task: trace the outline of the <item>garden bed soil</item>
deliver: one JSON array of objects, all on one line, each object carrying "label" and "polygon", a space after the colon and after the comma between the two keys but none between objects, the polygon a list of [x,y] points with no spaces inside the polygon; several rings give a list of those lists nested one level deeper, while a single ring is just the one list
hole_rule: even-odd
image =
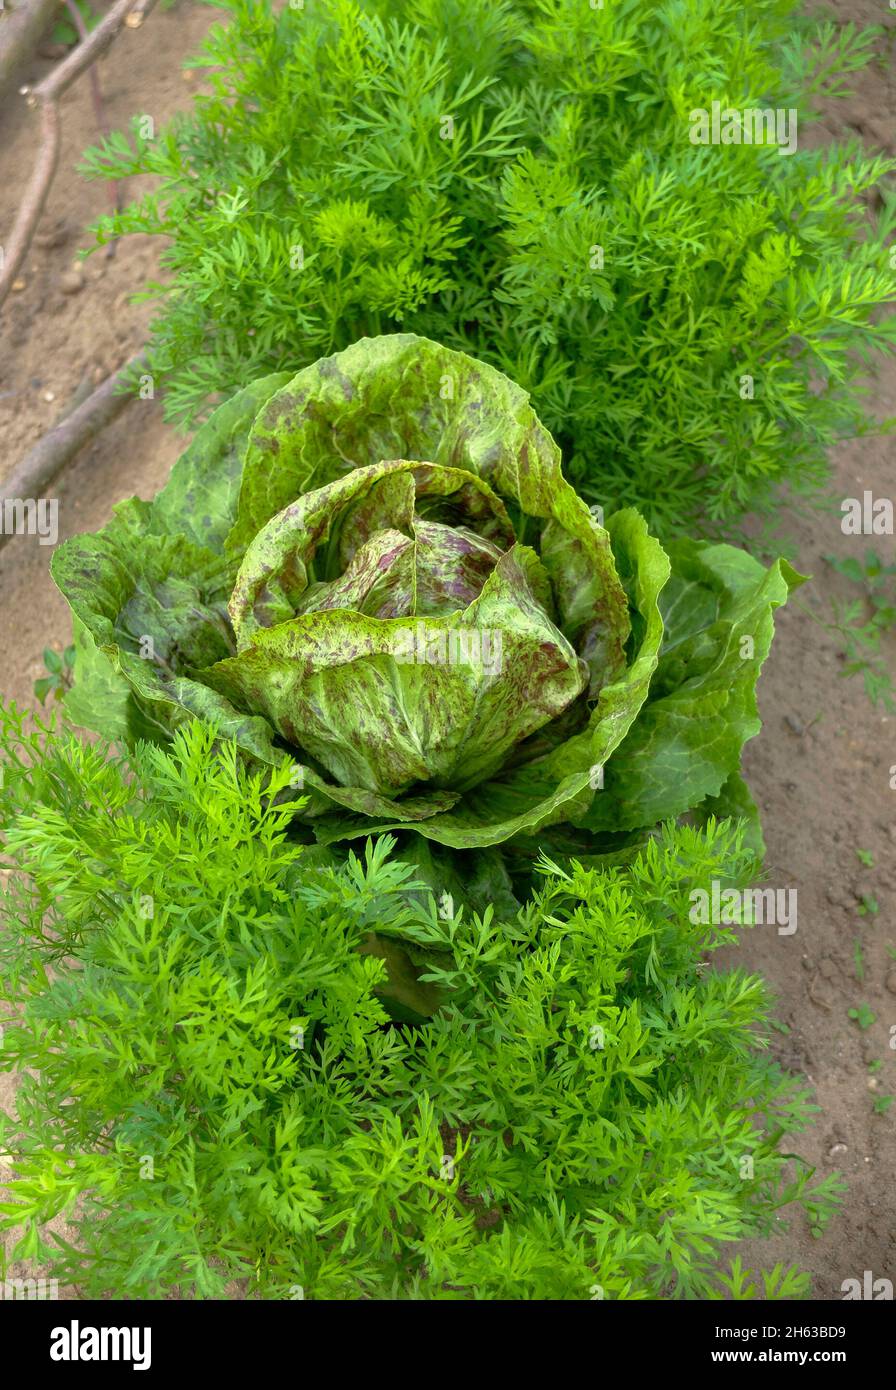
[{"label": "garden bed soil", "polygon": [[[812,1272],[815,1298],[842,1298],[841,1283],[868,1270],[896,1282],[896,1210],[891,1189],[896,1163],[896,1106],[876,1114],[874,1100],[896,1092],[896,962],[886,948],[896,948],[896,794],[890,780],[896,757],[896,719],[871,706],[858,679],[843,680],[839,642],[812,617],[828,617],[830,596],[852,597],[851,586],[824,562],[827,554],[860,556],[871,547],[893,562],[894,538],[844,537],[837,504],[843,497],[893,496],[893,440],[855,441],[835,450],[831,505],[806,515],[781,515],[797,569],[815,577],[777,617],[777,636],[758,689],[765,729],[746,751],[745,770],[762,813],[768,849],[768,886],[798,890],[798,930],[789,936],[759,925],[715,964],[737,963],[766,977],[784,1031],[775,1033],[772,1050],[783,1067],[807,1075],[820,1109],[816,1126],[793,1145],[824,1175],[839,1170],[849,1185],[843,1213],[819,1236],[800,1215],[769,1240],[739,1247],[747,1264],[796,1263]],[[83,288],[74,288],[72,261],[87,226],[105,207],[106,186],[84,182],[73,166],[96,134],[88,84],[82,80],[64,99],[62,161],[41,226],[43,244],[32,249],[0,325],[0,484],[85,380],[97,381],[122,364],[145,340],[150,308],[128,304],[128,295],[156,272],[158,246],[149,238],[128,238],[111,260],[98,253],[85,266]],[[114,502],[132,493],[149,499],[164,481],[185,440],[163,424],[158,401],[138,401],[77,458],[59,481],[60,538],[103,525]],[[141,31],[124,33],[100,66],[111,126],[124,128],[134,114],[152,114],[158,127],[187,102],[195,78],[182,71],[216,12],[182,4],[153,13]],[[0,687],[5,698],[33,705],[33,681],[43,673],[42,649],[70,641],[70,613],[48,577],[49,549],[17,537],[0,552]],[[867,143],[896,154],[892,53],[896,17],[877,4],[842,1],[837,18],[885,24],[880,65],[862,76],[859,91],[808,137],[813,141],[860,132]],[[5,190],[0,239],[9,232],[17,198],[32,165],[36,120],[15,95],[1,109],[0,187]],[[878,417],[896,415],[896,362],[883,363],[873,384],[870,407]],[[848,1014],[864,1002],[876,1019],[863,1031]],[[856,910],[865,893],[878,899],[879,914],[860,916]],[[10,1077],[0,1076],[0,1104],[14,1104]],[[865,979],[856,978],[855,941],[861,941]],[[39,59],[25,77],[37,80],[50,65]],[[863,866],[859,849],[873,853],[874,868]]]}]

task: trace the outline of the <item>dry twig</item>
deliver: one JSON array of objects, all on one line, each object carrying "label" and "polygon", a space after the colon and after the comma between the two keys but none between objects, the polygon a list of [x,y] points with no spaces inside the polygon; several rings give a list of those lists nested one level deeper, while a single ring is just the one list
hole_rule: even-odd
[{"label": "dry twig", "polygon": [[[96,66],[92,66],[89,71],[95,120],[101,138],[107,133],[107,129],[98,72]],[[75,0],[64,0],[70,18],[78,36],[79,43],[85,42],[89,35],[89,31],[84,20],[83,14]]]},{"label": "dry twig", "polygon": [[59,158],[60,132],[58,100],[67,89],[108,47],[123,27],[138,28],[145,16],[154,6],[157,0],[117,0],[117,2],[85,40],[40,83],[28,95],[29,104],[41,107],[41,143],[35,168],[19,209],[9,242],[5,248],[4,264],[0,274],[0,306],[5,299],[26,255],[45,203]]},{"label": "dry twig", "polygon": [[[125,375],[146,365],[144,355],[140,352],[120,370],[108,378],[85,400],[68,413],[32,448],[10,476],[1,484],[4,497],[37,498],[46,495],[46,489],[62,469],[81,449],[116,417],[134,397],[132,392],[121,392],[119,388]],[[0,531],[0,549],[11,538],[9,534]]]},{"label": "dry twig", "polygon": [[29,60],[49,23],[59,0],[22,0],[14,9],[6,8],[0,18],[0,97],[13,81],[24,63]]},{"label": "dry twig", "polygon": [[[106,117],[100,81],[96,65],[89,68],[89,75],[95,119],[99,136],[101,140],[107,136],[109,128]],[[65,4],[81,43],[85,42],[90,34],[76,0],[65,0]],[[112,182],[107,185],[111,211],[116,212],[119,208],[119,183]],[[108,241],[105,253],[107,259],[114,257],[117,244],[116,239]]]}]

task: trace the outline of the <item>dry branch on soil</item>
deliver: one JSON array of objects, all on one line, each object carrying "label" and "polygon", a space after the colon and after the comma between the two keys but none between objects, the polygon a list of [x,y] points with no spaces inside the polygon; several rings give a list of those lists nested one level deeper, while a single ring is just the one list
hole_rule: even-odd
[{"label": "dry branch on soil", "polygon": [[[114,419],[134,397],[131,392],[120,390],[125,378],[146,364],[141,352],[107,379],[86,399],[56,424],[28,453],[4,484],[4,493],[11,497],[39,497],[62,469],[82,448]],[[0,531],[0,550],[10,537],[6,532]]]},{"label": "dry branch on soil", "polygon": [[[101,141],[108,133],[108,128],[99,75],[94,64],[89,70],[89,76],[94,112],[98,133]],[[79,42],[85,42],[90,34],[76,0],[65,0],[66,9],[79,37]],[[117,211],[119,203],[119,185],[111,182],[108,186],[108,193],[112,212]],[[113,238],[105,249],[107,258],[114,256],[117,243]]]},{"label": "dry branch on soil", "polygon": [[18,212],[0,272],[0,306],[4,302],[27,252],[44,206],[59,159],[60,131],[58,100],[67,89],[108,47],[123,26],[138,27],[157,0],[119,0],[100,23],[51,74],[28,93],[29,104],[41,107],[41,142],[35,167]]},{"label": "dry branch on soil", "polygon": [[12,83],[21,67],[32,55],[58,4],[58,0],[21,0],[14,8],[5,10],[0,16],[0,98]]}]

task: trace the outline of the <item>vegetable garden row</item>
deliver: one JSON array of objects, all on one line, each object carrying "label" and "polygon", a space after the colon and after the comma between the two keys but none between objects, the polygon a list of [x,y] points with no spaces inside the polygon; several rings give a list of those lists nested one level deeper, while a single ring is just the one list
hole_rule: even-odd
[{"label": "vegetable garden row", "polygon": [[[781,606],[800,601],[788,519],[824,506],[843,535],[893,536],[892,502],[871,496],[843,503],[831,493],[829,451],[838,441],[881,430],[862,399],[869,373],[895,347],[894,160],[853,141],[803,144],[821,105],[842,96],[877,58],[879,33],[805,15],[794,0],[304,0],[224,0],[195,68],[207,79],[188,113],[160,129],[144,116],[85,152],[83,173],[118,182],[151,175],[153,190],[97,221],[95,247],[146,233],[164,238],[157,310],[147,351],[125,382],[137,399],[156,394],[190,441],[154,500],[118,500],[108,524],[55,546],[49,570],[72,612],[72,646],[48,655],[36,710],[0,704],[1,1067],[19,1073],[17,1112],[0,1120],[0,1145],[11,1167],[0,1224],[16,1234],[7,1251],[87,1298],[441,1299],[790,1299],[813,1295],[799,1261],[761,1261],[762,1239],[807,1218],[819,1236],[850,1200],[842,1178],[793,1155],[793,1139],[817,1119],[811,1083],[774,1060],[774,1000],[759,973],[713,957],[749,928],[788,937],[805,928],[766,851],[741,757],[761,729],[756,688]],[[858,714],[889,706],[892,541],[840,565],[869,595],[838,620]],[[752,1268],[730,1248],[751,1237]]]}]

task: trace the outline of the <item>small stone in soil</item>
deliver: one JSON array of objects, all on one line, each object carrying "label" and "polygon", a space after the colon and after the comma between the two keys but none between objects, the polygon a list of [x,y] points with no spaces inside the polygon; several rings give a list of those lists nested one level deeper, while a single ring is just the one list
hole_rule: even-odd
[{"label": "small stone in soil", "polygon": [[84,283],[83,275],[75,271],[70,271],[61,275],[59,283],[62,292],[69,295],[79,293],[84,287]]},{"label": "small stone in soil", "polygon": [[805,726],[790,713],[785,716],[785,722],[792,732],[798,736],[803,736],[805,732]]},{"label": "small stone in soil", "polygon": [[37,246],[43,249],[50,249],[60,246],[69,238],[70,230],[65,219],[59,219],[56,224],[36,234],[34,239]]}]

